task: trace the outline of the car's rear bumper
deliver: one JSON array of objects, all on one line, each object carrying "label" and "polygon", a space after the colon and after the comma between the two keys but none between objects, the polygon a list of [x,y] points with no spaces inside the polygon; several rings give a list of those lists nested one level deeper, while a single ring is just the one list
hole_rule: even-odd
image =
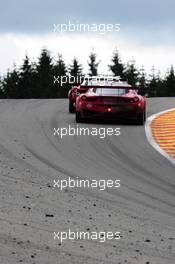
[{"label": "car's rear bumper", "polygon": [[108,118],[115,119],[119,118],[132,119],[137,119],[138,115],[139,114],[144,112],[144,110],[145,109],[136,107],[132,109],[124,108],[113,109],[108,108],[102,109],[82,109],[81,112],[83,118],[102,118],[106,119]]}]

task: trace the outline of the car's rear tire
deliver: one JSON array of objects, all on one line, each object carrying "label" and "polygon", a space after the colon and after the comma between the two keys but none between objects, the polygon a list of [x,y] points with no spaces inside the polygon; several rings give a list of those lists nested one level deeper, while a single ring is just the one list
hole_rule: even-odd
[{"label": "car's rear tire", "polygon": [[137,117],[137,121],[136,121],[138,125],[144,125],[146,120],[146,112],[144,111],[143,113],[139,113]]},{"label": "car's rear tire", "polygon": [[83,119],[80,112],[78,111],[76,111],[76,115],[75,118],[77,123],[82,123],[83,121]]},{"label": "car's rear tire", "polygon": [[75,107],[73,101],[72,102],[69,98],[69,113],[75,113]]}]

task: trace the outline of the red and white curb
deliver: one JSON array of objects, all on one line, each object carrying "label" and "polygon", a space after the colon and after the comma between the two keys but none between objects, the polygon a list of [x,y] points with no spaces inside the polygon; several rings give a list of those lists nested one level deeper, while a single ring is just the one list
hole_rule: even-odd
[{"label": "red and white curb", "polygon": [[161,148],[160,146],[156,141],[155,137],[154,137],[151,125],[154,119],[155,119],[163,114],[165,114],[171,111],[175,111],[175,108],[171,108],[171,109],[166,110],[150,116],[150,117],[147,118],[145,125],[145,130],[148,141],[152,146],[153,147],[161,154],[165,157],[172,163],[175,165],[175,159]]}]

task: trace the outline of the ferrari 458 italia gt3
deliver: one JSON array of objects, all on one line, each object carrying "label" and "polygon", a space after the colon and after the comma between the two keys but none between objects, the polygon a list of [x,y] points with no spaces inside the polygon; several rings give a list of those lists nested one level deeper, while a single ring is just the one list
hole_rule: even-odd
[{"label": "ferrari 458 italia gt3", "polygon": [[143,125],[145,121],[146,117],[146,98],[143,96],[138,94],[137,89],[125,82],[117,81],[107,82],[106,85],[97,85],[90,88],[84,93],[77,96],[76,101],[76,122],[82,122],[89,119],[96,118],[110,119],[110,118],[115,120],[120,119],[130,119],[136,121],[137,124]]},{"label": "ferrari 458 italia gt3", "polygon": [[75,105],[77,96],[78,96],[87,92],[89,88],[93,86],[94,85],[101,85],[107,82],[116,81],[117,81],[121,78],[117,76],[118,77],[105,76],[107,77],[93,76],[89,77],[88,75],[88,77],[84,77],[84,79],[80,85],[72,87],[68,94],[69,102],[69,112],[71,113],[75,113]]}]

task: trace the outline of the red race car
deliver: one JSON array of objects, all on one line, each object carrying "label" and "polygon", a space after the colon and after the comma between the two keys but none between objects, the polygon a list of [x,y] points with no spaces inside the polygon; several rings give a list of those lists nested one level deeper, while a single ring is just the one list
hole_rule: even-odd
[{"label": "red race car", "polygon": [[137,124],[142,125],[145,123],[146,115],[146,97],[142,96],[138,94],[137,89],[125,82],[119,81],[114,81],[112,82],[107,82],[106,85],[97,85],[89,88],[87,92],[78,96],[76,99],[76,122],[82,122],[88,119],[97,118],[102,118],[106,119],[111,118],[115,120],[120,119],[118,118],[125,119],[129,119],[136,120]]},{"label": "red race car", "polygon": [[78,96],[87,92],[89,88],[93,86],[94,85],[99,85],[104,83],[105,82],[117,81],[121,78],[117,76],[118,77],[105,76],[107,77],[94,76],[90,76],[92,77],[84,77],[84,79],[82,83],[80,85],[72,87],[68,94],[69,102],[69,112],[71,113],[75,113],[75,105],[77,96]]}]

